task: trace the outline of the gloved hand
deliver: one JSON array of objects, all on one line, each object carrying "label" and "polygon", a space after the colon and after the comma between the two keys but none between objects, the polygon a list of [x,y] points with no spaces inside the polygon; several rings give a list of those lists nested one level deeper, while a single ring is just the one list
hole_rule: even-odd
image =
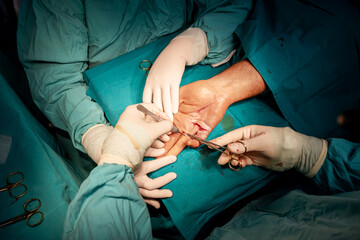
[{"label": "gloved hand", "polygon": [[[118,122],[107,138],[105,140],[102,147],[100,159],[98,165],[105,163],[110,163],[123,164],[129,166],[135,172],[140,166],[146,150],[147,150],[158,137],[170,131],[172,127],[172,122],[167,120],[156,122],[151,118],[147,116],[147,117],[141,112],[136,109],[136,105],[132,105],[127,108],[120,117]],[[167,118],[166,115],[153,104],[142,104],[148,109],[157,115],[165,119]]]},{"label": "gloved hand", "polygon": [[[103,145],[104,140],[106,139],[113,129],[113,127],[102,124],[98,124],[88,129],[82,137],[82,141],[81,142],[86,152],[92,160],[96,163],[98,163],[100,158],[101,153],[101,149]],[[168,135],[165,134],[159,138],[161,141],[157,140],[153,143],[151,147],[145,152],[145,157],[157,157],[161,155],[165,152],[164,143],[170,139]]]},{"label": "gloved hand", "polygon": [[[301,173],[311,178],[316,174],[321,167],[326,157],[327,151],[327,141],[313,137],[304,135],[293,130],[288,127],[282,128],[253,125],[234,130],[211,141],[222,146],[228,144],[227,150],[235,154],[240,155],[239,160],[242,166],[251,165],[262,166],[269,169],[277,171],[282,171],[294,168]],[[218,164],[225,165],[231,158],[223,152],[218,160]],[[243,144],[235,142],[240,140]],[[246,153],[242,155],[245,151],[246,145]]]},{"label": "gloved hand", "polygon": [[204,59],[208,53],[208,46],[206,34],[199,28],[190,28],[185,31],[173,39],[165,49],[163,50],[154,63],[151,68],[147,78],[143,94],[143,102],[148,103],[153,102],[170,117],[171,121],[173,118],[173,114],[176,114],[178,110],[179,98],[179,85],[186,65],[194,65]]},{"label": "gloved hand", "polygon": [[156,208],[160,208],[160,203],[154,199],[159,198],[167,198],[172,197],[173,193],[168,189],[158,189],[173,181],[177,177],[176,173],[172,172],[166,174],[160,177],[154,179],[148,178],[147,174],[157,170],[167,165],[174,163],[176,160],[176,156],[168,156],[154,160],[148,161],[143,162],[141,166],[135,174],[134,180],[137,184],[139,188],[140,193],[143,197],[145,202],[150,205]]},{"label": "gloved hand", "polygon": [[88,129],[82,137],[81,143],[84,147],[85,151],[89,156],[95,163],[98,163],[100,158],[101,153],[101,149],[104,141],[108,136],[113,129],[111,126],[107,126],[103,124],[98,124]]}]

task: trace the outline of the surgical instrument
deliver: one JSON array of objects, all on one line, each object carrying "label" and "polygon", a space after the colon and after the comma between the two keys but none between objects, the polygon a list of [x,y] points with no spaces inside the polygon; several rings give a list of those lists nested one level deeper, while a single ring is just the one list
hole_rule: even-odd
[{"label": "surgical instrument", "polygon": [[[145,71],[145,72],[147,76],[152,66],[152,62],[148,60],[144,60],[139,63],[139,67],[140,69]],[[143,67],[143,65],[146,65],[144,64],[148,63],[148,66],[147,67]]]},{"label": "surgical instrument", "polygon": [[[24,196],[27,191],[27,187],[23,184],[20,183],[24,180],[24,174],[21,172],[18,171],[16,172],[11,173],[7,176],[6,183],[7,181],[7,185],[3,187],[0,188],[0,192],[7,191],[9,191],[9,195],[17,200],[21,197]],[[17,195],[16,194],[13,194],[14,189],[19,189],[17,188],[21,187],[25,190]],[[17,181],[13,181],[10,179],[16,179],[16,177],[14,177],[18,175],[20,175],[20,179]]]},{"label": "surgical instrument", "polygon": [[[242,167],[238,159],[234,157],[232,153],[229,152],[225,146],[222,146],[206,140],[204,139],[188,133],[184,133],[188,136],[193,139],[198,141],[203,144],[204,144],[211,149],[213,149],[221,152],[224,153],[230,157],[230,160],[228,161],[228,165],[232,170],[237,171],[241,170]],[[247,151],[247,146],[241,141],[236,141],[243,145],[245,149],[244,153],[241,155],[244,155]],[[233,160],[239,163],[239,165],[237,166],[232,164],[232,162]]]},{"label": "surgical instrument", "polygon": [[[162,118],[163,117],[158,116],[150,111],[142,105],[140,103],[138,106],[137,104],[137,109],[147,115],[148,115],[156,121],[158,122],[161,121],[166,120]],[[171,132],[178,133],[180,133],[178,129],[174,124],[173,127],[171,130]]]},{"label": "surgical instrument", "polygon": [[[38,225],[43,221],[44,217],[43,213],[39,211],[37,211],[41,206],[41,201],[37,198],[27,200],[24,204],[24,207],[25,213],[22,214],[18,216],[12,218],[0,223],[0,227],[3,227],[22,220],[25,219],[26,219],[26,224],[31,227],[34,227]],[[36,222],[32,224],[31,225],[30,219],[37,214],[41,214],[41,218]],[[28,210],[28,207],[32,202],[36,202],[37,200],[38,204],[34,209]]]}]

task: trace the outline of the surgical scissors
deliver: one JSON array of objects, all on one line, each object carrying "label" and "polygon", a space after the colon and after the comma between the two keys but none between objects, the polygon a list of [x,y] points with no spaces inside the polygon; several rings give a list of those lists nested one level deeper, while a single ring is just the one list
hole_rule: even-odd
[{"label": "surgical scissors", "polygon": [[[149,72],[152,66],[152,62],[148,60],[144,60],[139,63],[139,68],[142,70],[144,70],[146,75],[148,75]],[[144,66],[147,62],[148,66],[147,67],[143,67],[143,64]]]},{"label": "surgical scissors", "polygon": [[[3,227],[22,220],[25,219],[26,219],[26,224],[31,227],[34,227],[42,223],[44,216],[42,212],[38,211],[37,211],[41,206],[41,201],[37,198],[33,198],[28,200],[24,203],[24,207],[25,213],[7,220],[1,223],[0,222],[0,227]],[[30,223],[30,219],[37,214],[40,214],[41,216],[40,220],[36,222],[33,224]],[[34,202],[37,201],[38,203],[38,205],[34,208],[30,210],[28,210],[28,207],[30,203]]]},{"label": "surgical scissors", "polygon": [[[221,152],[224,153],[230,157],[230,160],[228,161],[228,165],[231,170],[238,171],[242,169],[242,167],[239,160],[233,156],[233,154],[229,152],[225,146],[222,146],[206,140],[204,139],[188,133],[184,133],[191,138],[196,140],[203,144],[204,144],[211,149],[213,149]],[[236,141],[242,144],[245,148],[245,153],[244,151],[243,155],[247,152],[247,148],[245,144],[243,142],[239,141]],[[234,161],[238,162],[238,165],[233,165],[232,161]]]},{"label": "surgical scissors", "polygon": [[[24,180],[24,174],[21,172],[17,171],[17,172],[10,173],[7,177],[7,180],[6,178],[7,185],[1,188],[0,191],[1,192],[5,191],[9,191],[9,195],[17,200],[21,197],[24,196],[27,191],[27,187],[23,184],[20,183]],[[19,187],[23,187],[25,191],[18,195],[14,195],[13,192],[14,188],[15,189]],[[12,178],[16,178],[15,175],[21,175],[20,180],[16,181],[15,179],[15,182],[11,181]]]}]

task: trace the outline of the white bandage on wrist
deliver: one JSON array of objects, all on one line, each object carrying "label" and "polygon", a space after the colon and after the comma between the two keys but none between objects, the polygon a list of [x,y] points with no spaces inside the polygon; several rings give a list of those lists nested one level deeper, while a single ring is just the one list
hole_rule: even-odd
[{"label": "white bandage on wrist", "polygon": [[81,143],[83,146],[86,152],[89,156],[94,162],[98,163],[101,153],[101,149],[104,141],[108,136],[113,129],[111,126],[107,126],[103,124],[98,124],[88,129],[82,137]]},{"label": "white bandage on wrist", "polygon": [[202,29],[198,28],[189,28],[174,38],[173,40],[178,40],[180,39],[189,40],[189,44],[191,45],[190,50],[191,48],[190,53],[188,57],[186,59],[186,65],[195,65],[206,57],[209,51],[208,46],[208,40],[206,34]]}]

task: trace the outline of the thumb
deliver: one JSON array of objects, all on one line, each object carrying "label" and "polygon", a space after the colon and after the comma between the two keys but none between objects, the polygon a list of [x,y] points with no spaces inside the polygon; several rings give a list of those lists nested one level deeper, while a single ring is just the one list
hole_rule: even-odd
[{"label": "thumb", "polygon": [[263,151],[269,140],[268,136],[266,134],[262,134],[249,139],[239,140],[236,141],[236,142],[228,144],[227,149],[228,150],[233,153],[238,154],[243,154],[247,152],[252,152]]},{"label": "thumb", "polygon": [[152,125],[148,128],[147,128],[149,133],[152,140],[154,140],[161,136],[162,135],[167,133],[170,132],[173,126],[173,124],[171,121],[167,120],[163,120],[163,121],[151,123],[148,125]]}]

